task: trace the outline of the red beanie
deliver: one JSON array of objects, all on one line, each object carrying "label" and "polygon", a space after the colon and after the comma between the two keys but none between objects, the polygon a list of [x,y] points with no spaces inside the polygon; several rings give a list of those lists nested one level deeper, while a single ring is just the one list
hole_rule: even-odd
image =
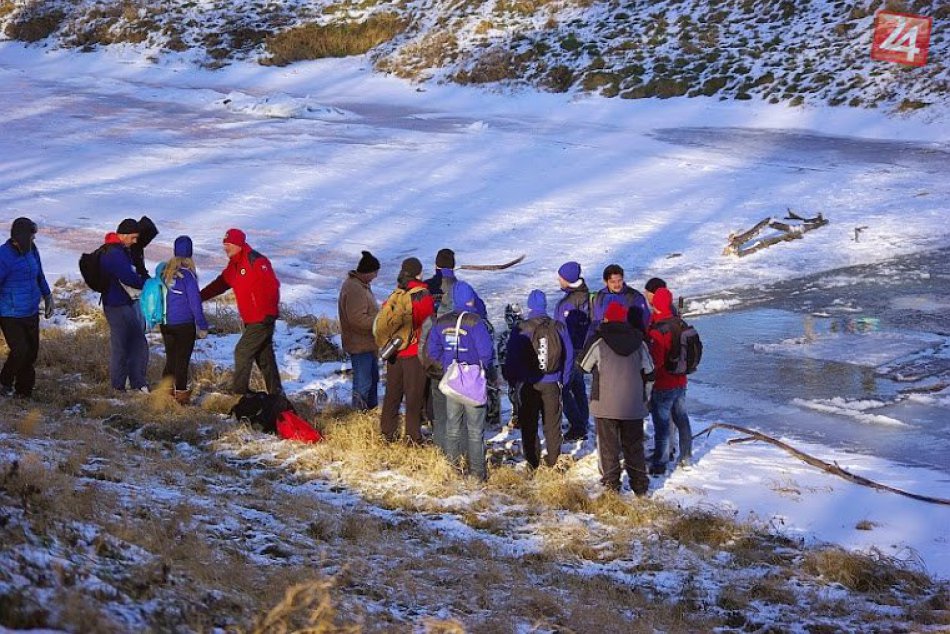
[{"label": "red beanie", "polygon": [[246,244],[246,234],[238,228],[232,228],[227,231],[223,240],[223,243],[232,244],[239,247],[244,247]]},{"label": "red beanie", "polygon": [[617,302],[611,302],[606,308],[604,316],[604,321],[609,322],[623,322],[627,320],[628,308]]},{"label": "red beanie", "polygon": [[657,311],[663,313],[672,312],[673,300],[672,294],[668,288],[658,288],[655,292],[653,298],[653,304]]}]

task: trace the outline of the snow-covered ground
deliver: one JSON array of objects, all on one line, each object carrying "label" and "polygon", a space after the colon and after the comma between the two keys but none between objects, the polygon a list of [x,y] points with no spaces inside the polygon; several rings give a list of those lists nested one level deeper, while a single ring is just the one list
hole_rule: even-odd
[{"label": "snow-covered ground", "polygon": [[[536,286],[556,295],[555,270],[567,258],[581,262],[595,288],[603,265],[619,261],[636,287],[654,275],[667,279],[676,294],[693,295],[819,271],[947,245],[946,203],[950,192],[950,127],[943,121],[891,118],[874,110],[795,108],[702,99],[621,101],[532,94],[489,94],[458,87],[413,85],[371,73],[362,58],[316,62],[279,69],[237,64],[215,73],[172,62],[155,65],[133,49],[80,54],[0,43],[0,203],[5,219],[27,214],[40,224],[39,243],[49,278],[77,276],[77,254],[92,248],[124,217],[152,216],[162,233],[146,255],[153,263],[169,255],[172,238],[185,232],[194,238],[199,268],[204,281],[225,263],[219,239],[231,225],[247,230],[251,244],[272,258],[282,280],[284,299],[312,313],[335,315],[336,289],[363,249],[371,249],[383,263],[376,294],[386,294],[404,257],[417,254],[428,267],[441,246],[453,247],[461,264],[502,262],[526,252],[526,262],[505,272],[467,273],[495,316]],[[796,536],[901,554],[911,548],[939,577],[950,578],[950,509],[857,487],[811,469],[770,447],[722,444],[727,435],[718,433],[698,443],[696,465],[655,483],[659,496],[684,503],[723,506]],[[742,260],[721,255],[728,234],[790,209],[802,215],[825,214],[831,225]],[[810,451],[863,475],[920,493],[949,497],[947,479],[940,473],[905,468],[858,454],[809,446]],[[281,364],[294,390],[346,397],[345,377],[301,359],[299,339],[290,330],[281,332]],[[229,363],[230,340],[223,337],[202,344],[197,355]],[[814,401],[810,406],[865,411],[855,403]],[[888,359],[920,343],[904,337]],[[796,342],[770,343],[787,355]],[[715,421],[695,420],[696,429]]]}]

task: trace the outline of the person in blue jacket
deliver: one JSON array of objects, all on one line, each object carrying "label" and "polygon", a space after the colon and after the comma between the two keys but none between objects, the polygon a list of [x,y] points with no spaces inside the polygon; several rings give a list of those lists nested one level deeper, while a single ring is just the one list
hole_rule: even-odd
[{"label": "person in blue jacket", "polygon": [[[552,319],[547,313],[547,297],[540,289],[530,291],[526,305],[528,310],[524,320],[512,330],[509,339],[503,377],[511,384],[521,384],[520,397],[519,422],[525,459],[533,469],[540,465],[540,447],[538,443],[538,419],[541,418],[547,451],[545,463],[552,468],[559,458],[563,439],[561,427],[562,411],[562,388],[570,379],[574,362],[574,352],[571,340],[564,323]],[[559,367],[547,373],[540,368],[538,354],[532,343],[532,334],[545,322],[552,322],[560,340],[562,350]]]},{"label": "person in blue jacket", "polygon": [[607,306],[611,303],[619,303],[628,309],[628,321],[645,336],[651,321],[651,309],[643,294],[626,284],[624,277],[624,269],[618,264],[610,264],[603,270],[603,279],[606,286],[596,293],[591,300],[591,320],[585,347],[591,342],[597,328],[603,320]]},{"label": "person in blue jacket", "polygon": [[191,391],[188,386],[190,360],[194,349],[196,339],[206,338],[209,327],[202,306],[196,268],[193,259],[193,244],[191,238],[183,235],[175,239],[174,246],[174,257],[166,263],[161,273],[162,280],[166,288],[166,307],[165,322],[160,327],[165,348],[166,360],[163,372],[163,380],[173,379],[172,394],[178,403],[186,406],[191,400]]},{"label": "person in blue jacket", "polygon": [[136,303],[146,280],[135,269],[129,248],[136,243],[139,233],[138,221],[126,218],[118,226],[117,230],[106,235],[106,248],[100,259],[101,271],[108,280],[108,287],[100,298],[110,331],[110,380],[112,388],[118,391],[125,391],[128,382],[132,390],[148,392],[146,373],[149,351],[145,333],[146,329],[144,315]]},{"label": "person in blue jacket", "polygon": [[[476,312],[476,294],[470,285],[458,280],[454,285],[453,310],[440,316],[433,325],[426,343],[430,357],[447,370],[456,358],[462,363],[478,365],[485,369],[492,364],[494,357],[494,346],[484,319]],[[457,461],[464,448],[470,474],[482,481],[486,479],[484,431],[486,423],[486,405],[476,406],[465,404],[448,397],[446,401],[445,446],[441,447],[451,461]]]},{"label": "person in blue jacket", "polygon": [[34,243],[34,237],[37,231],[36,224],[28,218],[20,217],[12,222],[10,239],[0,247],[0,328],[10,350],[8,357],[0,372],[0,395],[30,398],[35,384],[35,364],[39,349],[39,305],[42,297],[45,318],[49,319],[53,313],[53,302],[51,292],[43,271],[39,252]]}]

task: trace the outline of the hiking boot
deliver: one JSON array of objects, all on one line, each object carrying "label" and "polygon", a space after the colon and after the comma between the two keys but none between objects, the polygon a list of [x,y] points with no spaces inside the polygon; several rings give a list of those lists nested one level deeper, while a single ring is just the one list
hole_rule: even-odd
[{"label": "hiking boot", "polygon": [[183,390],[179,390],[175,389],[173,395],[174,400],[180,405],[185,406],[190,405],[192,392],[190,389]]},{"label": "hiking boot", "polygon": [[588,437],[586,433],[582,432],[576,432],[568,431],[563,438],[565,442],[586,441]]},{"label": "hiking boot", "polygon": [[666,471],[666,465],[651,465],[648,473],[652,476],[661,476],[665,475]]}]

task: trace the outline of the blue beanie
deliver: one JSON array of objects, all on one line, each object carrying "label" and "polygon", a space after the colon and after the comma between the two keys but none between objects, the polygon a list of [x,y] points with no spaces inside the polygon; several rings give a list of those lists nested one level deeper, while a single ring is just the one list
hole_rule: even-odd
[{"label": "blue beanie", "polygon": [[531,312],[546,313],[547,305],[547,299],[545,293],[538,289],[534,289],[529,294],[527,301],[527,307]]},{"label": "blue beanie", "polygon": [[572,261],[568,261],[561,266],[558,270],[558,275],[568,283],[572,284],[578,281],[581,276],[581,267],[579,263]]},{"label": "blue beanie", "polygon": [[463,281],[457,281],[454,286],[453,291],[453,303],[456,311],[460,311],[474,308],[476,295],[474,289],[467,283]]},{"label": "blue beanie", "polygon": [[191,258],[193,255],[193,246],[191,238],[187,236],[179,236],[174,243],[174,256],[181,258]]}]

